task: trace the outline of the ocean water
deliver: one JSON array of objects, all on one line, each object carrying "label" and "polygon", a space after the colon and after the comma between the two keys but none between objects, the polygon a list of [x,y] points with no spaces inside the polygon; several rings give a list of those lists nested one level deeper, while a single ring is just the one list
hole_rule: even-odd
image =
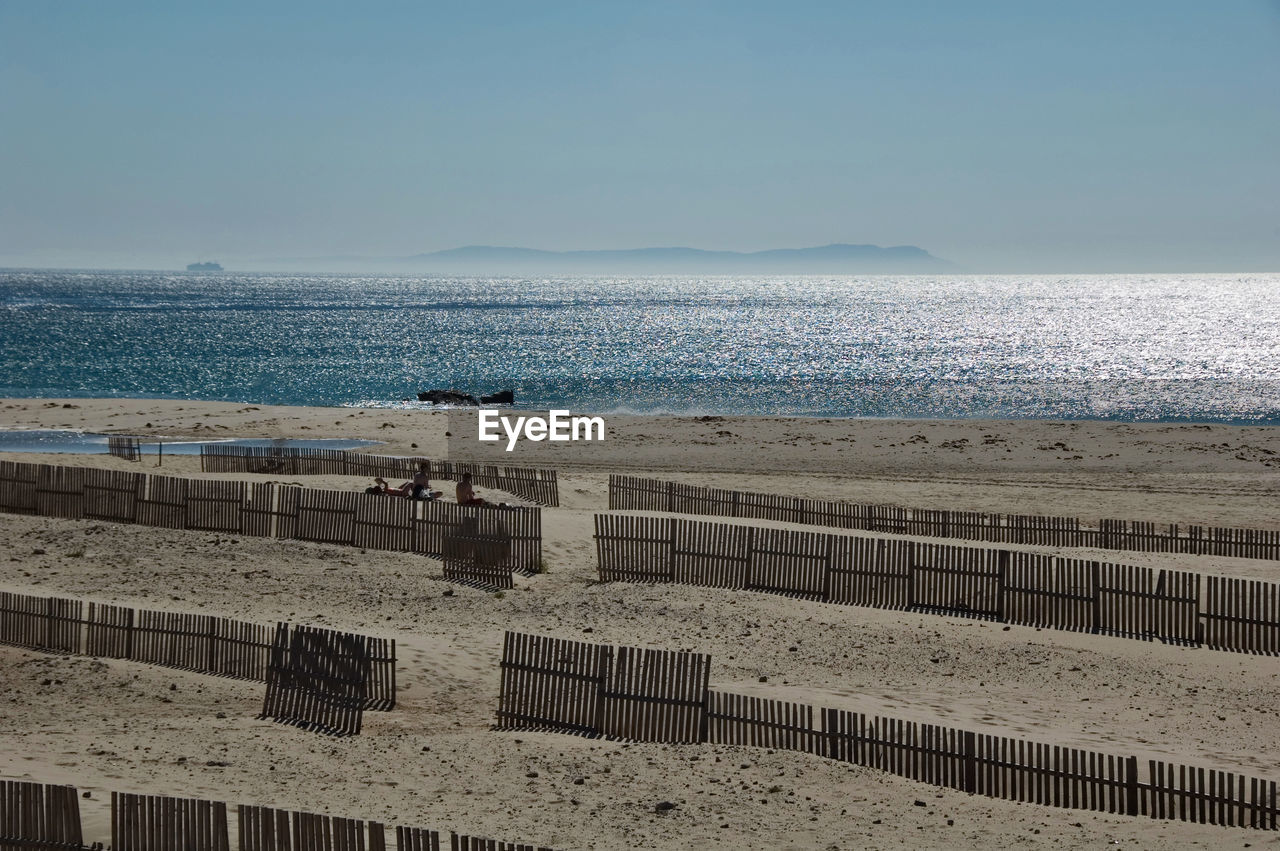
[{"label": "ocean water", "polygon": [[0,396],[115,396],[226,400],[272,404],[416,406],[416,391],[451,387],[479,394],[513,388],[519,408],[560,407],[589,412],[781,414],[842,417],[1049,418],[1280,423],[1280,275],[757,277],[448,278],[0,271]]}]

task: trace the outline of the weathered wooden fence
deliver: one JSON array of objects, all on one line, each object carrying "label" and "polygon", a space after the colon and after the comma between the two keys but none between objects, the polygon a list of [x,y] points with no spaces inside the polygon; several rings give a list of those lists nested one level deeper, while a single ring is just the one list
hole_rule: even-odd
[{"label": "weathered wooden fence", "polygon": [[505,635],[498,714],[499,725],[507,728],[540,729],[659,742],[697,742],[704,736],[706,687],[711,657],[704,654],[638,649],[564,640],[507,631]]},{"label": "weathered wooden fence", "polygon": [[559,506],[556,470],[519,467],[502,467],[465,462],[437,461],[414,457],[387,456],[338,450],[279,447],[247,447],[228,445],[206,444],[201,447],[202,470],[206,472],[243,472],[285,475],[341,475],[409,479],[426,463],[428,478],[458,481],[465,472],[471,473],[473,482],[477,487],[498,489],[543,506]]},{"label": "weathered wooden fence", "polygon": [[112,792],[111,800],[112,818],[111,851],[229,851],[226,804],[204,800]]},{"label": "weathered wooden fence", "polygon": [[761,591],[833,603],[950,614],[1046,628],[1093,632],[1267,655],[1280,655],[1280,584],[1202,576],[1197,573],[1112,564],[1010,550],[711,523],[674,518],[596,514],[595,523],[599,578],[603,581],[664,582]]},{"label": "weathered wooden fence", "polygon": [[[267,682],[273,651],[280,632],[262,625],[207,615],[153,611],[89,602],[86,607],[83,601],[0,592],[0,643],[53,652],[122,659],[259,682]],[[358,645],[367,665],[363,709],[386,711],[394,708],[396,699],[396,641],[363,635],[343,634]],[[290,647],[295,633],[316,633],[316,628],[286,626],[286,647]]]},{"label": "weathered wooden fence", "polygon": [[238,809],[239,851],[367,851],[386,851],[385,830],[382,823],[301,812],[294,812],[264,807],[240,805]]},{"label": "weathered wooden fence", "polygon": [[[117,792],[111,792],[111,851],[231,851],[228,827],[228,805],[224,802]],[[241,804],[237,808],[236,851],[391,851],[384,824],[378,822]],[[0,779],[0,847],[6,851],[89,851],[102,848],[101,844],[84,845],[77,787]],[[449,833],[453,851],[554,851],[549,847]],[[441,851],[441,834],[436,829],[396,827],[394,851]]]},{"label": "weathered wooden fence", "polygon": [[0,511],[79,519],[96,519],[161,527],[298,540],[390,551],[415,552],[443,559],[446,578],[490,588],[511,588],[511,572],[537,573],[541,559],[541,508],[531,507],[460,506],[452,502],[403,500],[382,495],[309,489],[283,485],[192,479],[119,471],[0,461]]},{"label": "weathered wooden fence", "polygon": [[[1277,782],[1219,771],[1149,761],[1146,779],[1139,776],[1138,759],[967,731],[948,727],[711,690],[708,686],[709,656],[612,646],[508,632],[504,644],[498,716],[499,727],[599,734],[641,742],[700,742],[787,749],[884,770],[910,779],[992,797],[1061,807],[1274,830],[1280,826]],[[633,676],[631,672],[618,673],[617,659],[659,660],[648,668],[664,672],[640,690],[648,697],[630,707],[629,723],[610,726],[601,719],[602,694],[607,702],[611,682]],[[681,719],[673,724],[668,706]]]},{"label": "weathered wooden fence", "polygon": [[0,849],[32,849],[39,851],[47,849],[84,849],[78,793],[75,787],[13,780],[0,780]]},{"label": "weathered wooden fence", "polygon": [[287,623],[279,623],[272,646],[262,717],[333,735],[357,735],[361,730],[364,710],[367,704],[370,663],[365,637],[316,627],[298,627],[291,630]]},{"label": "weathered wooden fence", "polygon": [[1163,526],[1141,521],[1101,520],[1095,528],[1085,527],[1078,518],[917,509],[881,504],[856,504],[733,491],[620,475],[609,476],[609,509],[638,510],[759,519],[886,533],[1010,543],[1172,553],[1207,554],[1243,558],[1280,559],[1280,531],[1170,524]]},{"label": "weathered wooden fence", "polygon": [[527,843],[509,842],[454,833],[451,836],[450,851],[553,851],[550,848]]},{"label": "weathered wooden fence", "polygon": [[108,437],[108,455],[131,461],[139,461],[141,457],[141,448],[140,439],[136,437],[112,435]]},{"label": "weathered wooden fence", "polygon": [[39,597],[0,591],[0,643],[59,653],[82,653],[80,626],[83,622],[83,602],[58,598]]}]

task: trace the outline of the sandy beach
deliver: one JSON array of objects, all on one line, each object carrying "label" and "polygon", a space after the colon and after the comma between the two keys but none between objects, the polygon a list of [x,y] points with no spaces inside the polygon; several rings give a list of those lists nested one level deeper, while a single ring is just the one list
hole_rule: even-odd
[{"label": "sandy beach", "polygon": [[[1265,528],[1280,528],[1280,427],[1039,421],[947,421],[607,416],[603,443],[522,443],[512,454],[475,440],[474,414],[118,399],[0,399],[0,429],[75,429],[176,439],[238,437],[370,439],[369,452],[552,467],[559,471],[561,507],[542,511],[546,574],[517,578],[515,590],[499,595],[446,583],[434,559],[306,543],[0,514],[0,590],[226,616],[263,623],[292,620],[397,639],[401,704],[393,712],[367,714],[361,736],[332,739],[260,720],[261,685],[114,660],[57,656],[0,645],[0,778],[72,783],[90,794],[81,804],[92,842],[109,840],[109,798],[113,790],[261,804],[573,848],[997,848],[1115,846],[1126,848],[1280,847],[1274,834],[1099,814],[976,797],[798,753],[725,746],[628,744],[560,735],[493,731],[502,636],[506,628],[600,642],[710,653],[712,687],[964,727],[972,730],[1280,778],[1280,666],[1271,658],[921,614],[837,606],[719,589],[597,583],[591,516],[607,508],[607,474],[621,472],[750,491],[905,506]],[[1280,582],[1280,563],[1216,557],[1074,550],[1073,555]],[[146,456],[137,464],[102,455],[3,455],[4,459],[263,481],[271,476],[202,474],[196,456]],[[291,480],[309,486],[357,491],[365,479],[322,475]]]}]

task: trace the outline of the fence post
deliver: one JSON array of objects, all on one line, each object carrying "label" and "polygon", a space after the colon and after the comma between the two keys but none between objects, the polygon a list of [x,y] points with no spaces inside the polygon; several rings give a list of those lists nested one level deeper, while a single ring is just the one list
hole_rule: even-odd
[{"label": "fence post", "polygon": [[1092,611],[1093,623],[1092,632],[1096,634],[1100,631],[1102,622],[1101,601],[1101,564],[1094,560],[1091,564],[1091,580],[1093,596],[1092,607]]},{"label": "fence post", "polygon": [[667,482],[667,512],[675,512],[675,482]]},{"label": "fence post", "polygon": [[831,601],[831,585],[836,535],[826,535],[826,551],[824,563],[823,588],[823,594],[822,598],[825,603]]},{"label": "fence post", "polygon": [[206,672],[213,673],[218,670],[215,666],[217,661],[217,631],[216,627],[217,617],[210,615],[208,617],[206,632],[208,643],[206,654]]},{"label": "fence post", "polygon": [[976,733],[969,731],[963,731],[963,781],[962,790],[971,794],[977,792],[977,758]]},{"label": "fence post", "polygon": [[396,672],[397,659],[396,648],[396,641],[393,637],[390,641],[390,705],[388,709],[394,708],[396,700],[397,689]]},{"label": "fence post", "polygon": [[1125,807],[1125,815],[1139,815],[1139,789],[1137,759],[1134,755],[1125,759],[1125,790],[1126,794]]},{"label": "fence post", "polygon": [[1008,621],[1008,616],[1006,605],[1007,577],[1011,559],[1011,551],[1003,549],[998,551],[998,611],[1001,621]]},{"label": "fence post", "polygon": [[130,606],[127,610],[125,642],[125,659],[134,660],[135,628],[135,609]]},{"label": "fence post", "polygon": [[596,688],[594,712],[594,731],[598,734],[604,730],[606,715],[605,707],[606,693],[606,685],[608,681],[613,667],[614,657],[614,647],[604,645],[598,657],[596,675]]},{"label": "fence post", "polygon": [[674,517],[667,520],[669,524],[669,529],[668,550],[666,564],[666,579],[671,582],[675,581],[676,548],[677,540],[677,525],[680,521]]},{"label": "fence post", "polygon": [[914,572],[915,568],[915,541],[908,541],[906,546],[907,600],[907,607],[911,608],[916,605],[915,592]]},{"label": "fence post", "polygon": [[699,724],[698,743],[704,744],[708,742],[709,738],[709,718],[711,709],[710,704],[710,688],[704,689],[703,706],[703,712]]},{"label": "fence post", "polygon": [[56,630],[56,602],[54,597],[47,597],[45,600],[45,625],[43,643],[45,649],[53,649],[55,645],[53,643]]}]

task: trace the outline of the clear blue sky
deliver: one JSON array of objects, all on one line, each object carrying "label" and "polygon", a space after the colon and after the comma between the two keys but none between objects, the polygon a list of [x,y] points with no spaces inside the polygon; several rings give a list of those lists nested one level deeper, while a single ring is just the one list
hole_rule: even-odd
[{"label": "clear blue sky", "polygon": [[743,251],[842,242],[918,245],[975,271],[1280,271],[1280,4],[1271,0],[752,2],[527,2],[391,3],[0,0],[0,265],[161,266],[205,258],[252,269],[254,258],[404,255],[471,244],[583,249],[681,245]]}]

